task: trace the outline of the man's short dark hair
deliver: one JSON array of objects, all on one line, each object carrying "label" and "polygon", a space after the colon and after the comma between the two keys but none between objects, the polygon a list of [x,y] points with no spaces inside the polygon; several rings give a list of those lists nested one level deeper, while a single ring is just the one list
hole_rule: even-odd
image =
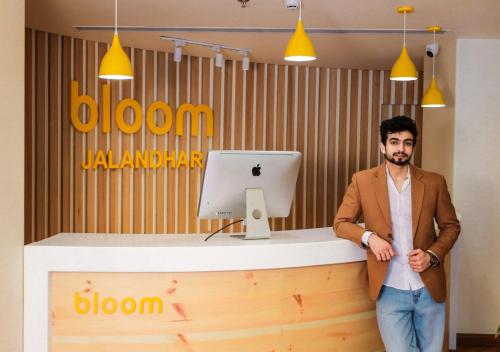
[{"label": "man's short dark hair", "polygon": [[406,131],[410,132],[413,136],[413,144],[416,145],[418,134],[417,128],[415,122],[410,118],[406,116],[396,116],[392,118],[383,121],[380,126],[380,135],[383,145],[386,145],[387,139],[389,133],[394,133]]}]

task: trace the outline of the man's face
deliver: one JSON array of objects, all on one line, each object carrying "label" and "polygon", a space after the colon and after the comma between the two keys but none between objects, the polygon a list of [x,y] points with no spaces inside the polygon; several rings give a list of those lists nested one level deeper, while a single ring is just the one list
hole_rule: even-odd
[{"label": "man's face", "polygon": [[413,135],[408,131],[401,131],[403,132],[389,133],[387,139],[386,145],[380,144],[381,151],[383,154],[386,160],[396,165],[402,166],[408,164],[410,160],[413,153],[414,147]]}]

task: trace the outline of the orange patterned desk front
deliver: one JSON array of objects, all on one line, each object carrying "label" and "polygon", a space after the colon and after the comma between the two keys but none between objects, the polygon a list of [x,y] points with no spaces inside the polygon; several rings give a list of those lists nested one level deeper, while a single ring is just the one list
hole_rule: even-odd
[{"label": "orange patterned desk front", "polygon": [[52,352],[117,351],[121,352],[192,351],[234,351],[241,352],[302,351],[306,352],[335,351],[383,351],[383,345],[378,332],[373,302],[369,300],[363,278],[364,262],[281,269],[167,273],[126,273],[60,272],[51,273],[50,288],[51,313],[49,345]]}]

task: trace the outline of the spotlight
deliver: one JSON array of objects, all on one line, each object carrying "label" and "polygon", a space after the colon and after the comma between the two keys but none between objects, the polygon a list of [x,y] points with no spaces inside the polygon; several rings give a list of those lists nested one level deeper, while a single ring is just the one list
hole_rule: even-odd
[{"label": "spotlight", "polygon": [[175,41],[174,58],[174,62],[178,62],[177,63],[181,62],[182,58],[182,47],[186,45],[187,44],[183,41]]},{"label": "spotlight", "polygon": [[220,47],[215,47],[212,49],[216,52],[215,61],[215,66],[218,67],[222,67],[224,63],[224,58],[222,53]]},{"label": "spotlight", "polygon": [[242,62],[242,67],[243,71],[248,71],[249,69],[250,60],[249,62],[248,52],[247,51],[243,51],[242,54],[243,55]]}]

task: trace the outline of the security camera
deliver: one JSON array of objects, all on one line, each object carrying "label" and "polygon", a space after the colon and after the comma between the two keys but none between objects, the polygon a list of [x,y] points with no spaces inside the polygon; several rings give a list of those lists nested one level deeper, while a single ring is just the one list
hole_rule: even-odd
[{"label": "security camera", "polygon": [[439,45],[437,44],[427,44],[426,47],[426,55],[431,58],[432,58],[438,55],[439,49]]},{"label": "security camera", "polygon": [[286,9],[293,10],[295,10],[299,8],[299,4],[300,0],[284,0],[285,5]]}]

